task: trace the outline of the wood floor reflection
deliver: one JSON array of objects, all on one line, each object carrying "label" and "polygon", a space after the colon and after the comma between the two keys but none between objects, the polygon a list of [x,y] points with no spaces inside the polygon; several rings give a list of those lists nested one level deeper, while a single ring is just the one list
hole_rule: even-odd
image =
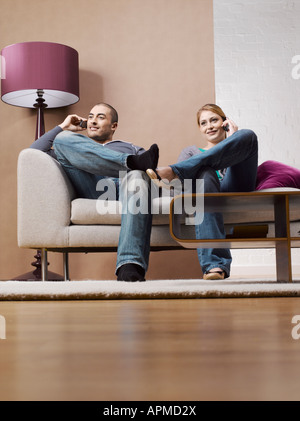
[{"label": "wood floor reflection", "polygon": [[292,337],[292,317],[300,313],[300,298],[294,298],[145,300],[10,302],[0,302],[1,327],[0,342],[0,400],[63,400],[67,401],[82,400],[110,401],[115,400],[178,400],[300,400],[300,341]]}]

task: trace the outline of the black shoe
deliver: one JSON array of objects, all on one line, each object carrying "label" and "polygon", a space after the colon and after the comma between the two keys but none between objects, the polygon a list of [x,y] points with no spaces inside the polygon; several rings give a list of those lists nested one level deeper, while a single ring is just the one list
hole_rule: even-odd
[{"label": "black shoe", "polygon": [[145,171],[150,168],[151,169],[155,170],[157,167],[159,156],[159,149],[157,144],[153,144],[148,150],[141,154],[137,155],[129,155],[127,159],[127,165],[129,169],[134,170],[138,170]]},{"label": "black shoe", "polygon": [[118,269],[117,274],[117,281],[134,282],[141,282],[145,281],[145,271],[141,266],[136,264],[129,263],[123,265]]}]

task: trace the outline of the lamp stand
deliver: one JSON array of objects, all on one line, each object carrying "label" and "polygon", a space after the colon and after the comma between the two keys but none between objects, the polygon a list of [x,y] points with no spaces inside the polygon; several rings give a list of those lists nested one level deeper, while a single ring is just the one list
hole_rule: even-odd
[{"label": "lamp stand", "polygon": [[[44,110],[47,106],[43,97],[44,93],[42,89],[37,89],[37,98],[34,107],[37,108],[37,116],[36,131],[35,140],[36,140],[45,133],[44,116]],[[37,268],[33,272],[29,272],[17,277],[13,280],[24,281],[41,281],[42,279],[41,250],[37,250],[37,254],[33,256],[36,258],[36,261],[32,262],[31,265]],[[64,281],[64,277],[58,274],[48,271],[48,281]]]},{"label": "lamp stand", "polygon": [[37,97],[36,102],[33,106],[37,109],[37,113],[36,130],[35,141],[45,133],[44,114],[44,109],[47,108],[47,104],[45,104],[45,100],[43,97],[44,92],[42,89],[38,89],[37,92]]}]

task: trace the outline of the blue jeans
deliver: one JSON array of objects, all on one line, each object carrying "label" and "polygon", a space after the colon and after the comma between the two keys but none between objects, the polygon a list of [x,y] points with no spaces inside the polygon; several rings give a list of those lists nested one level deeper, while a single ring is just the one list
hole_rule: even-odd
[{"label": "blue jeans", "polygon": [[[116,271],[123,265],[127,263],[139,264],[146,272],[148,267],[150,251],[150,239],[152,223],[150,184],[150,180],[146,173],[137,170],[129,171],[126,165],[128,154],[117,152],[106,147],[81,134],[65,131],[57,134],[53,145],[56,156],[74,187],[78,198],[98,199],[101,194],[96,188],[98,182],[103,179],[114,184],[116,193],[115,200],[120,200],[122,205],[121,228],[118,247]],[[145,201],[139,204],[139,208],[145,212],[131,212],[130,205],[134,198],[137,189],[139,192],[139,201]],[[126,173],[125,178],[119,179],[119,172]]]},{"label": "blue jeans", "polygon": [[[258,147],[257,138],[254,132],[250,130],[243,129],[236,132],[210,149],[204,152],[171,166],[175,174],[179,177],[182,182],[185,179],[195,179],[200,178],[204,179],[204,193],[225,192],[245,192],[255,190],[258,158]],[[225,271],[225,276],[229,278],[232,259],[231,254],[229,249],[197,249],[199,262],[204,274],[214,268],[219,267]],[[222,213],[211,213],[205,212],[203,222],[195,227],[196,234],[196,238],[201,239],[217,239],[225,238],[225,233]],[[219,170],[227,168],[224,178],[220,182],[215,171]]]}]

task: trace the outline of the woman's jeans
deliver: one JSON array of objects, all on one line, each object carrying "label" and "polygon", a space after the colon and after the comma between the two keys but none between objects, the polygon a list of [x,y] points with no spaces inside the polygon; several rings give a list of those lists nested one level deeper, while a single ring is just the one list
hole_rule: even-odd
[{"label": "woman's jeans", "polygon": [[[118,247],[116,271],[123,265],[127,263],[134,263],[143,267],[146,273],[148,267],[150,250],[150,239],[152,223],[150,184],[150,180],[146,173],[137,170],[129,171],[126,165],[128,154],[117,152],[106,147],[81,134],[65,131],[57,134],[53,145],[56,156],[74,187],[78,198],[101,199],[101,195],[104,199],[120,200],[122,204],[121,228]],[[134,205],[138,199],[138,206]]]},{"label": "woman's jeans", "polygon": [[[204,179],[204,193],[225,192],[246,192],[255,190],[258,158],[258,147],[257,138],[254,132],[250,130],[243,129],[236,132],[215,146],[208,150],[171,166],[172,169],[182,182],[186,179]],[[230,275],[230,268],[232,260],[230,250],[222,248],[206,249],[200,247],[197,251],[200,265],[204,274],[214,268],[218,267],[225,271],[226,278]],[[222,213],[212,213],[204,212],[203,222],[195,227],[196,235],[196,239],[221,239],[226,237],[225,233]],[[226,172],[224,177],[220,182],[215,171],[226,168]]]}]

